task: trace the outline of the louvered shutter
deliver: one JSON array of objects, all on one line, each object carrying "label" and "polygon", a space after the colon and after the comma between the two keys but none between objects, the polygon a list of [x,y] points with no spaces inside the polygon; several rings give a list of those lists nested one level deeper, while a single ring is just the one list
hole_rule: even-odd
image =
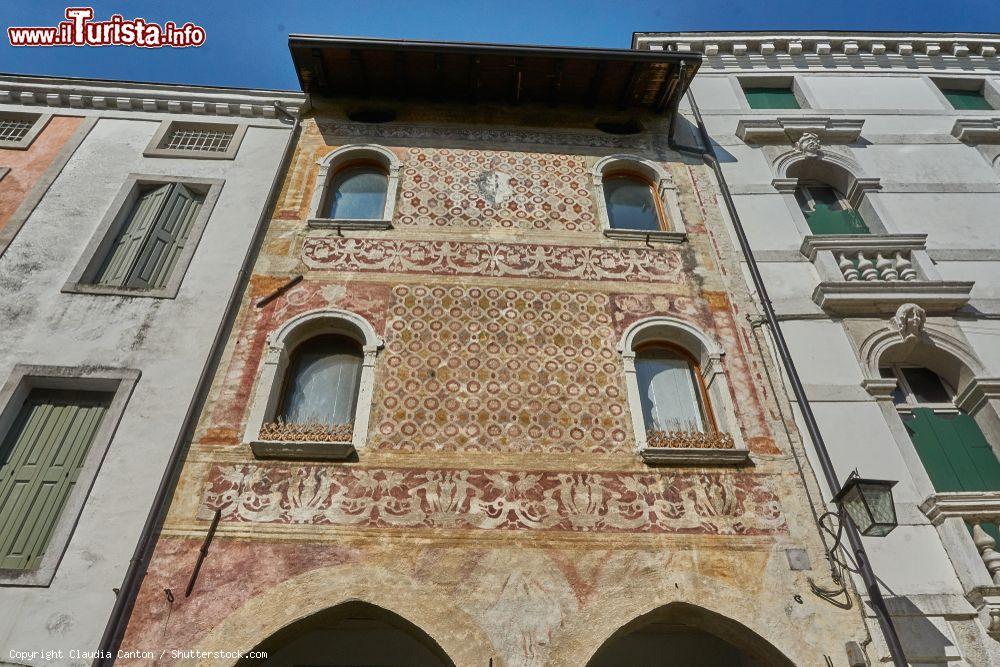
[{"label": "louvered shutter", "polygon": [[126,288],[159,288],[165,285],[188,238],[193,224],[201,209],[203,199],[181,184],[175,184],[159,214],[155,222],[148,232],[134,269],[130,273],[125,283]]},{"label": "louvered shutter", "polygon": [[95,284],[120,287],[126,285],[130,272],[138,259],[149,233],[172,189],[171,185],[167,184],[144,193],[138,198],[98,274]]},{"label": "louvered shutter", "polygon": [[0,569],[31,569],[39,563],[70,492],[75,484],[84,460],[107,408],[108,396],[101,394],[83,394],[67,391],[35,390],[29,396],[0,448]]}]

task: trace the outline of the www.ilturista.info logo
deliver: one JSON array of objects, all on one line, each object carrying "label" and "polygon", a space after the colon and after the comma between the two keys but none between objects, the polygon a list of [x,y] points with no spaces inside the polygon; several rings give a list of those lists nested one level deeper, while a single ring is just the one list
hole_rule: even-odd
[{"label": "www.ilturista.info logo", "polygon": [[205,42],[206,32],[204,28],[189,22],[179,26],[174,21],[168,21],[161,25],[138,18],[127,20],[121,15],[113,14],[108,21],[93,21],[94,11],[92,7],[70,7],[65,10],[66,21],[61,21],[55,27],[7,27],[9,41],[12,46],[134,46],[146,48],[201,46]]}]

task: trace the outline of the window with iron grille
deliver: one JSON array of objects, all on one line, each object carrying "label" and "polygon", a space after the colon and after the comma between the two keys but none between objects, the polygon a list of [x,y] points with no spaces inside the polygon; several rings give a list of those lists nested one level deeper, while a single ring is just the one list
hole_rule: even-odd
[{"label": "window with iron grille", "polygon": [[51,116],[35,113],[13,112],[0,112],[0,148],[23,150],[28,148]]},{"label": "window with iron grille", "polygon": [[10,118],[4,118],[0,117],[0,142],[18,142],[24,139],[35,122],[31,120]]},{"label": "window with iron grille", "polygon": [[185,129],[179,128],[173,130],[169,133],[167,143],[162,147],[169,150],[224,152],[228,149],[234,133],[230,130],[206,129]]},{"label": "window with iron grille", "polygon": [[234,159],[247,127],[242,124],[164,120],[144,153],[147,157],[187,157],[203,159]]}]

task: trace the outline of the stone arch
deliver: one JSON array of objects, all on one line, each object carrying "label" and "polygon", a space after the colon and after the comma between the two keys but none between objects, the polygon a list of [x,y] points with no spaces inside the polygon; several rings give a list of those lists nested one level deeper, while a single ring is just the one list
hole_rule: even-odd
[{"label": "stone arch", "polygon": [[[640,662],[645,651],[659,656],[657,664],[667,667],[680,667],[691,664],[693,656],[697,656],[698,664],[732,667],[794,667],[794,663],[773,645],[748,627],[728,617],[687,602],[671,602],[637,617],[619,628],[604,641],[587,663],[588,667],[626,667],[634,661]],[[668,646],[671,651],[658,650]]]},{"label": "stone arch", "polygon": [[[311,664],[332,662],[334,666],[380,665],[391,664],[409,667],[455,667],[455,664],[437,642],[420,628],[391,610],[360,600],[349,600],[287,625],[255,646],[254,651],[268,654],[267,664],[276,667],[299,664],[306,661]],[[261,664],[259,660],[246,658],[239,665]]]},{"label": "stone arch", "polygon": [[865,383],[881,381],[880,364],[905,361],[925,366],[947,380],[959,393],[977,377],[982,375],[985,369],[970,347],[963,341],[937,326],[929,323],[923,325],[920,331],[904,334],[894,324],[876,331],[863,340],[859,349]]},{"label": "stone arch", "polygon": [[[478,624],[467,614],[449,604],[450,594],[425,581],[416,581],[401,572],[377,567],[366,567],[353,563],[349,565],[318,568],[283,581],[251,598],[214,626],[198,643],[197,648],[202,651],[249,652],[268,638],[293,628],[295,624],[344,605],[356,608],[375,609],[382,618],[391,618],[400,626],[411,630],[414,626],[448,659],[447,663],[462,666],[483,664],[487,658],[500,655]],[[206,660],[202,664],[221,665],[220,661]],[[235,665],[234,659],[224,664]],[[496,667],[503,666],[495,659]]]},{"label": "stone arch", "polygon": [[848,196],[859,180],[871,180],[864,171],[860,164],[850,157],[830,150],[823,150],[815,154],[793,150],[780,155],[774,162],[774,170],[779,179],[816,180],[829,184]]},{"label": "stone arch", "polygon": [[381,218],[375,221],[339,221],[338,225],[368,227],[379,222],[383,226],[390,224],[394,214],[402,167],[402,161],[389,149],[376,144],[350,144],[335,149],[317,161],[318,170],[310,206],[311,220],[326,220],[324,213],[324,203],[326,199],[328,187],[335,173],[343,166],[352,162],[361,161],[375,162],[385,170],[387,176],[386,201]]},{"label": "stone arch", "polygon": [[[748,595],[745,577],[735,572],[725,578],[707,576],[685,569],[687,562],[681,556],[668,559],[678,567],[664,569],[663,557],[637,555],[610,558],[604,567],[601,581],[618,582],[612,587],[602,587],[602,601],[589,604],[570,617],[552,638],[547,664],[551,667],[579,667],[587,664],[609,640],[622,636],[647,622],[691,613],[704,630],[743,645],[760,647],[768,655],[782,656],[776,665],[815,664],[818,655],[842,653],[845,641],[862,638],[864,631],[853,612],[833,612],[844,616],[838,622],[839,634],[787,632],[796,619],[789,615],[788,597],[777,591],[759,595]],[[775,557],[758,554],[747,561],[746,567],[757,576],[768,567],[767,560]],[[732,632],[740,632],[744,638],[732,638]]]},{"label": "stone arch", "polygon": [[269,347],[278,347],[289,351],[306,339],[325,333],[338,333],[354,339],[367,351],[380,349],[384,344],[382,339],[368,320],[353,312],[340,309],[327,308],[313,310],[294,316],[285,322],[269,336]]},{"label": "stone arch", "polygon": [[618,351],[623,354],[632,353],[641,344],[654,340],[666,340],[681,346],[699,361],[703,369],[722,359],[724,352],[720,344],[700,329],[681,319],[668,316],[652,316],[636,321],[623,333],[618,345]]}]

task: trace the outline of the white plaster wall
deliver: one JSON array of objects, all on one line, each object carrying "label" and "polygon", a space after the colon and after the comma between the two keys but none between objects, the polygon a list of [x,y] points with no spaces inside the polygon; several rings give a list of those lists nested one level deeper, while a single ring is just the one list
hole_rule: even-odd
[{"label": "white plaster wall", "polygon": [[789,214],[787,206],[781,194],[762,194],[760,195],[735,195],[740,217],[753,249],[757,251],[774,251],[781,250],[797,252],[802,244],[798,230]]},{"label": "white plaster wall", "polygon": [[[0,587],[0,660],[5,659],[10,649],[96,649],[116,596],[111,589],[120,586],[171,451],[175,443],[256,224],[288,136],[288,127],[270,121],[271,127],[249,127],[235,161],[144,158],[141,154],[158,126],[158,118],[145,119],[101,119],[71,159],[0,260],[0,321],[6,323],[0,353],[0,379],[6,380],[15,364],[102,365],[139,369],[141,374],[51,586],[42,588]],[[225,179],[225,184],[175,300],[60,293],[60,289],[119,190],[130,172]]]},{"label": "white plaster wall", "polygon": [[807,88],[816,109],[840,109],[844,110],[879,109],[898,111],[921,110],[943,110],[944,106],[923,78],[909,76],[839,75],[807,75],[802,77],[802,85]]}]

